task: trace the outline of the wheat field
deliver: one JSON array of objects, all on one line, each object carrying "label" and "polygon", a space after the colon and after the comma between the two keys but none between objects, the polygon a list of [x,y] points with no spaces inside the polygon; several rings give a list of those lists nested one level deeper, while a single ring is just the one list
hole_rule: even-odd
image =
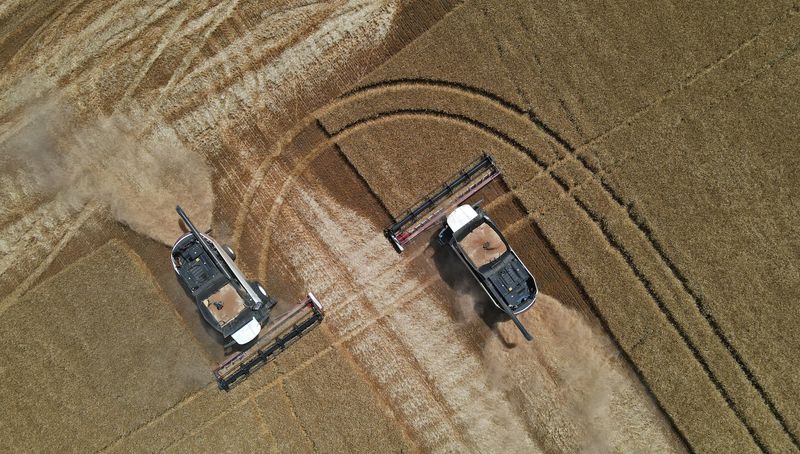
[{"label": "wheat field", "polygon": [[[800,10],[794,2],[652,4],[527,2],[522,0],[202,2],[9,2],[0,7],[0,300],[5,340],[0,352],[2,418],[2,450],[70,451],[475,452],[799,452],[798,312],[792,310],[800,281],[797,225]],[[173,276],[168,247],[181,230],[172,210],[179,202],[202,228],[236,249],[239,266],[287,305],[312,290],[327,307],[325,323],[229,393],[219,392],[210,372],[223,350]],[[382,234],[394,218],[484,152],[492,153],[504,177],[476,195],[539,282],[541,297],[522,318],[537,340],[529,345],[495,310],[449,255],[424,235],[399,256]]]}]

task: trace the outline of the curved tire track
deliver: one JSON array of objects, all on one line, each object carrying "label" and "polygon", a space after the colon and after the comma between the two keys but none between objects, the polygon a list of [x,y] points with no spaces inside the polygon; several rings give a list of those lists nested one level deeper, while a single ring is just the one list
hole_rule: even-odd
[{"label": "curved tire track", "polygon": [[[283,152],[283,148],[304,129],[316,123],[318,118],[339,108],[353,97],[363,97],[392,88],[401,87],[411,89],[422,87],[445,88],[486,99],[512,114],[525,116],[541,131],[560,146],[586,170],[612,200],[628,214],[629,220],[648,242],[675,279],[694,302],[697,309],[789,437],[797,446],[797,440],[769,396],[721,329],[701,297],[693,290],[685,277],[667,255],[647,223],[633,212],[631,203],[624,200],[602,176],[600,171],[575,151],[574,147],[545,124],[535,114],[526,111],[498,96],[484,90],[453,82],[424,79],[399,79],[365,86],[348,92],[334,102],[316,111],[285,135],[259,167],[241,206],[234,231],[235,242],[239,240],[247,208],[251,202],[257,187],[261,185],[265,169]],[[690,350],[712,383],[759,447],[766,452],[764,444],[709,366],[702,354],[661,298],[655,291],[650,281],[634,263],[631,255],[612,235],[595,213],[571,193],[581,185],[570,188],[566,182],[551,172],[552,165],[561,161],[550,164],[520,142],[497,128],[465,115],[430,109],[397,109],[358,119],[327,134],[327,139],[309,151],[287,177],[271,207],[267,218],[266,235],[259,256],[259,274],[264,272],[265,261],[271,242],[271,228],[289,190],[297,176],[306,171],[310,163],[324,151],[326,147],[335,146],[338,141],[369,126],[391,118],[403,116],[423,116],[461,123],[490,135],[523,153],[562,188],[599,228],[609,245],[623,257],[637,278]]]},{"label": "curved tire track", "polygon": [[[589,173],[594,180],[598,181],[606,194],[627,213],[628,219],[647,241],[670,272],[673,278],[687,294],[720,342],[795,446],[800,449],[798,438],[789,428],[783,416],[744,359],[732,344],[729,337],[722,329],[702,296],[690,285],[689,281],[666,252],[645,219],[633,210],[633,204],[622,197],[603,176],[602,171],[593,165],[572,146],[569,142],[548,126],[534,112],[525,110],[497,95],[479,88],[460,83],[441,80],[418,78],[404,78],[378,82],[359,87],[342,95],[343,103],[352,97],[368,96],[391,89],[403,88],[412,90],[423,87],[456,91],[488,100],[511,114],[524,116],[552,140],[557,143]],[[721,386],[694,344],[688,338],[685,332],[660,298],[656,299],[652,285],[634,263],[629,252],[610,236],[607,228],[603,228],[596,214],[574,196],[575,203],[600,227],[610,246],[620,252],[633,272],[657,303],[659,307],[687,344],[714,383],[722,391]],[[566,182],[550,172],[550,168],[530,150],[497,129],[466,116],[457,114],[449,114],[486,131],[490,131],[527,155],[543,170],[568,194],[581,186],[569,187]],[[725,390],[720,392],[743,423],[761,449],[766,451],[764,444],[743,417]],[[361,123],[384,114],[380,114],[357,120],[340,128],[335,135]],[[428,109],[402,109],[408,112],[423,111]],[[440,115],[445,112],[429,111],[433,115]],[[385,113],[392,114],[399,111]]]},{"label": "curved tire track", "polygon": [[[301,156],[292,156],[291,168],[283,169],[280,174],[282,181],[268,190],[273,200],[263,221],[256,228],[260,230],[261,248],[258,254],[258,273],[260,277],[265,275],[267,270],[267,260],[273,239],[274,230],[287,200],[293,200],[292,192],[301,176],[311,168],[312,163],[324,152],[334,152],[336,141],[368,127],[370,122],[362,125],[350,128],[345,132],[323,138],[311,148],[303,151]],[[262,161],[252,185],[248,188],[246,202],[251,202],[262,188],[262,183],[271,184],[276,182],[266,179],[267,169],[274,165],[280,168],[284,165],[276,159],[283,151],[284,147],[290,143],[292,134],[287,135],[291,138],[281,140],[280,144]],[[461,427],[461,423],[454,422],[455,414],[451,414],[454,409],[451,405],[460,406],[459,402],[449,402],[449,398],[439,395],[440,390],[428,383],[428,391],[441,406],[449,411],[444,414],[450,416],[449,426]],[[235,237],[241,239],[245,226],[244,221],[247,205],[243,203],[241,221],[235,225]],[[405,256],[392,268],[401,269],[415,258],[412,256]],[[385,310],[375,306],[367,317],[372,319],[380,316]],[[347,300],[350,304],[360,300],[370,300],[360,292]],[[349,280],[352,287],[358,288],[357,281],[345,273],[337,273],[342,275]],[[474,428],[468,425],[460,429],[464,436],[468,436]],[[304,127],[317,126],[308,121],[294,129],[299,133]],[[425,370],[417,364],[416,368],[422,377],[426,376]],[[395,301],[407,300],[408,295],[400,294]],[[388,301],[382,306],[396,306],[396,302]],[[329,250],[324,255],[335,257],[335,251]],[[332,314],[340,312],[333,307]],[[398,274],[392,271],[381,274]],[[431,283],[427,283],[421,287],[427,288]],[[349,338],[352,332],[344,334]],[[362,327],[357,328],[359,332],[363,331]],[[324,242],[319,238],[315,238],[319,242]],[[346,303],[336,305],[344,307]],[[425,249],[420,249],[419,254]]]}]

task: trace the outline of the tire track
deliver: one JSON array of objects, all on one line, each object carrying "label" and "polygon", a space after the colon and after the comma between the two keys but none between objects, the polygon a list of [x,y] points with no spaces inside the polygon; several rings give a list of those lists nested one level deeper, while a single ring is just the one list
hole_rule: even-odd
[{"label": "tire track", "polygon": [[[253,393],[245,396],[240,402],[256,397],[280,381],[292,376],[300,370],[311,365],[328,351],[332,350],[336,345],[343,344],[367,330],[373,325],[398,310],[402,305],[406,304],[420,293],[425,291],[436,282],[437,278],[432,278],[425,282],[408,295],[407,299],[392,301],[387,310],[374,316],[363,324],[306,360],[260,388]],[[118,445],[126,438],[149,428],[166,418],[171,414],[194,401],[204,392],[217,390],[217,384],[213,382],[205,387],[188,396],[168,409],[163,413],[156,416],[142,425],[128,432],[99,451],[107,451]],[[382,275],[398,272],[396,268],[383,270]],[[345,303],[355,299],[355,294],[351,299],[346,301]],[[222,413],[226,413],[231,410],[226,410]],[[400,266],[402,262],[395,265]]]},{"label": "tire track", "polygon": [[341,96],[339,101],[343,103],[350,102],[352,97],[363,96],[371,96],[375,91],[379,93],[388,89],[409,89],[413,90],[422,87],[437,89],[449,89],[458,94],[464,94],[486,99],[492,102],[513,115],[524,117],[566,150],[573,149],[572,145],[544,122],[533,110],[526,110],[507,100],[489,91],[466,84],[444,80],[423,78],[398,78],[364,85],[349,91]]},{"label": "tire track", "polygon": [[[215,423],[232,411],[240,407],[252,399],[260,396],[269,390],[283,383],[288,379],[315,363],[327,354],[333,352],[340,346],[400,309],[413,302],[417,296],[439,280],[435,277],[423,283],[416,293],[409,294],[406,299],[390,305],[388,310],[367,321],[363,326],[332,343],[294,368],[286,372],[279,377],[257,389],[245,395],[237,402],[233,403],[210,419],[164,449],[164,451],[188,438],[192,437],[201,432],[210,425]],[[208,389],[215,390],[217,386],[212,383],[202,390],[186,398],[181,404],[186,405],[196,396]]]},{"label": "tire track", "polygon": [[[291,226],[288,230],[311,230],[309,234],[325,247],[314,258],[325,270],[332,267],[343,270],[339,282],[346,280],[351,291],[340,294],[328,312],[328,318],[340,336],[359,331],[365,320],[377,319],[378,312],[421,287],[426,289],[430,284],[420,285],[416,279],[401,278],[407,285],[396,288],[398,277],[419,254],[401,258],[393,254],[382,260],[369,260],[376,266],[354,270],[347,265],[375,250],[374,254],[383,255],[385,251],[375,243],[383,244],[386,240],[370,225],[365,225],[364,232],[355,233],[360,237],[375,237],[365,242],[358,241],[355,249],[340,239],[331,243],[325,239],[324,233],[332,228],[330,224],[342,224],[347,222],[336,217],[341,210],[330,210],[334,202],[320,200],[321,194],[312,197],[297,189],[305,186],[298,181],[307,168],[302,163],[284,174],[298,178],[290,181],[288,189],[277,197],[281,202],[273,205],[272,210]],[[430,448],[450,446],[453,440],[458,440],[458,431],[453,430],[452,409],[442,406],[444,402],[437,389],[424,386],[426,376],[413,361],[409,362],[410,355],[403,354],[394,329],[381,328],[380,321],[377,328],[367,331],[347,342],[371,379],[391,403],[390,407],[403,412],[412,437]],[[381,289],[383,304],[378,308],[371,302],[375,299],[365,289],[367,285]],[[316,150],[333,152],[328,144],[322,143],[311,152],[310,162],[317,156]],[[364,354],[375,349],[371,345],[389,346],[389,350],[383,348],[380,355]],[[401,381],[380,379],[387,374],[399,377]],[[373,274],[380,270],[392,270],[388,272],[379,272],[382,278],[374,279]],[[466,445],[450,447],[463,452]],[[289,201],[288,209],[292,216],[284,208],[283,201]],[[317,280],[312,272],[308,284]],[[353,314],[351,308],[356,306],[362,309]],[[405,362],[404,369],[398,369],[398,362]],[[259,262],[264,263],[264,255],[259,255]],[[430,412],[441,413],[434,418]]]},{"label": "tire track", "polygon": [[580,145],[579,149],[588,147],[604,139],[618,130],[628,127],[636,120],[677,94],[690,87],[723,64],[763,37],[777,25],[792,15],[797,14],[799,6],[794,5],[772,20],[768,24],[746,39],[742,41],[731,50],[693,73],[686,76],[679,82],[677,87],[670,88],[660,96],[653,100],[630,116]]},{"label": "tire track", "polygon": [[[193,90],[185,94],[181,89],[175,110],[167,107],[166,118],[173,122],[188,136],[200,135],[219,124],[238,121],[248,114],[265,114],[269,111],[285,116],[291,107],[291,100],[299,96],[306,98],[318,90],[332,90],[339,81],[329,77],[338,70],[347,71],[355,69],[346,65],[350,58],[369,57],[374,49],[390,35],[399,4],[385,0],[374,2],[363,0],[349,0],[334,14],[329,14],[312,33],[304,37],[275,56],[271,63],[256,71],[247,72],[226,88],[220,95],[209,98],[204,105],[191,105],[198,97],[203,98],[207,93]],[[240,69],[235,64],[244,64],[247,59],[242,56],[243,61],[221,69],[224,72],[236,72]],[[218,78],[225,80],[228,75],[220,73]],[[214,92],[213,79],[208,88]],[[290,29],[300,27],[289,24]],[[259,50],[257,45],[252,52]]]},{"label": "tire track", "polygon": [[[443,452],[466,452],[468,445],[460,432],[454,429],[459,426],[455,421],[452,410],[438,391],[431,383],[407,347],[400,342],[396,332],[382,319],[375,325],[377,329],[372,329],[355,338],[352,345],[348,346],[356,360],[392,403],[391,408],[402,415],[401,420],[408,425],[408,429],[414,439],[428,451]],[[375,359],[383,356],[393,357],[395,361],[376,362]],[[386,334],[374,335],[382,330]]]},{"label": "tire track", "polygon": [[[282,237],[287,239],[283,243],[293,245],[314,245],[309,247],[293,246],[288,253],[284,252],[287,262],[296,268],[300,268],[300,274],[306,286],[315,285],[308,289],[312,291],[323,301],[328,300],[341,300],[346,299],[348,295],[360,295],[361,291],[353,281],[346,266],[337,254],[333,252],[328,244],[297,210],[284,210]],[[267,272],[257,274],[260,280],[266,278]],[[296,265],[303,264],[302,268]]]},{"label": "tire track", "polygon": [[[203,97],[216,97],[236,84],[241,82],[242,74],[254,73],[270,64],[275,56],[296,46],[304,40],[326,20],[331,17],[332,7],[312,14],[313,21],[304,21],[299,29],[293,30],[290,36],[278,39],[272,46],[266,47],[262,37],[256,33],[260,30],[254,25],[247,35],[228,45],[214,56],[205,61],[201,67],[196,68],[176,81],[173,88],[174,92],[187,91],[181,98],[182,102],[170,107],[164,114],[167,120],[175,122],[193,114],[197,109],[205,106],[206,102]],[[190,86],[193,79],[207,79],[215,81],[209,86]],[[230,20],[230,16],[223,19],[215,29],[209,33],[204,43],[207,43],[211,36],[226,20]],[[235,71],[224,71],[220,69],[223,64],[235,66]],[[271,24],[262,20],[258,25],[268,28]],[[194,92],[202,92],[203,96],[199,97]],[[230,54],[240,56],[233,59]],[[289,11],[279,11],[283,15]],[[256,55],[251,54],[253,50],[257,51]]]},{"label": "tire track", "polygon": [[[325,242],[323,231],[331,230],[330,223],[341,224],[346,221],[337,219],[347,210],[332,210],[328,207],[336,204],[319,198],[324,196],[317,194],[314,199],[298,200],[295,190],[306,186],[301,183],[302,175],[311,168],[311,164],[324,152],[335,152],[335,144],[332,140],[340,139],[341,135],[335,138],[324,138],[301,157],[293,157],[294,166],[289,169],[269,158],[264,161],[272,163],[271,170],[276,166],[281,168],[280,172],[265,169],[261,166],[260,175],[280,175],[284,182],[275,182],[273,178],[261,179],[268,182],[266,187],[260,184],[250,193],[262,195],[265,188],[269,192],[269,197],[259,197],[259,200],[273,199],[273,202],[263,224],[265,230],[260,236],[264,246],[259,254],[259,276],[265,270],[266,258],[269,254],[269,246],[276,238],[270,230],[275,230],[278,216],[282,222],[286,220],[287,201],[289,210],[297,213],[303,218],[290,219],[289,225],[308,225],[321,230],[316,235],[317,240]],[[385,279],[374,279],[371,275],[375,269],[388,269],[378,258],[369,261],[379,264],[365,269],[352,270],[347,279],[350,287],[363,288],[368,285],[380,290],[380,294],[372,295],[367,292],[361,292],[331,307],[331,315],[341,313],[339,308],[352,306],[355,301],[364,301],[374,308],[373,301],[382,301],[381,306],[375,308],[376,313],[383,313],[387,305],[391,306],[393,300],[402,299],[420,287],[413,275],[401,276],[400,288],[393,291],[386,290],[396,284],[381,282]],[[327,253],[315,257],[316,261],[325,262],[332,260],[337,263],[337,268],[364,255],[363,249],[377,249],[378,256],[385,256],[383,249],[389,249],[379,229],[367,225],[365,231],[355,234],[359,237],[372,238],[357,250],[348,249],[345,241],[338,240],[328,246]],[[454,409],[463,406],[465,402],[457,399],[453,401],[455,395],[435,397],[443,390],[427,379],[423,379],[432,372],[423,373],[419,362],[411,362],[412,367],[403,373],[422,377],[425,386],[416,390],[427,389],[436,402],[448,409],[449,419],[455,418],[458,414]],[[402,260],[390,252],[386,260],[397,271],[381,274],[397,281],[397,275],[406,275],[403,271],[414,258]],[[377,365],[368,368],[372,374],[393,370],[393,362],[380,361]],[[387,339],[380,342],[386,345],[402,344],[396,333],[397,325],[385,325],[392,328]],[[417,433],[430,443],[428,431],[417,425]],[[382,386],[389,394],[400,392],[395,388]],[[467,425],[464,430],[474,435],[475,427]],[[395,406],[400,405],[405,399],[393,399]],[[383,244],[383,248],[371,246],[376,242]],[[367,348],[354,343],[353,349]],[[350,257],[342,263],[337,257],[341,257]],[[464,346],[469,353],[474,356],[474,351]],[[368,314],[360,314],[360,318],[369,318]],[[480,439],[474,438],[472,442],[477,445]],[[425,248],[419,248],[417,254],[421,254]],[[407,351],[419,353],[419,348]],[[419,418],[408,418],[412,423]],[[280,186],[280,190],[275,191],[274,186]],[[466,423],[461,421],[459,426]]]},{"label": "tire track", "polygon": [[[440,80],[407,78],[379,82],[363,86],[346,93],[342,98],[357,96],[368,96],[373,93],[393,88],[403,88],[414,89],[422,87],[444,88],[487,99],[513,114],[525,116],[544,133],[557,143],[589,173],[594,180],[598,181],[606,194],[620,207],[625,210],[630,221],[651,246],[671,274],[673,279],[682,287],[713,332],[753,388],[795,446],[800,449],[797,436],[790,430],[785,419],[742,356],[732,344],[729,337],[720,326],[704,299],[698,292],[694,290],[688,280],[669,256],[645,219],[633,210],[633,204],[624,200],[603,176],[603,172],[576,151],[575,147],[548,126],[537,116],[490,92],[464,84]],[[410,114],[428,112],[435,117],[443,114],[479,127],[484,130],[495,133],[505,141],[526,154],[560,186],[566,193],[571,195],[570,187],[563,179],[553,174],[543,160],[535,158],[533,152],[497,129],[466,116],[427,109],[402,109],[359,119],[340,128],[333,136],[363,121],[370,121],[380,117],[405,112]],[[578,189],[581,185],[576,185],[572,190]],[[631,268],[635,275],[638,272]]]},{"label": "tire track", "polygon": [[[490,126],[479,122],[463,115],[425,109],[401,109],[357,120],[333,133],[334,139],[340,135],[346,136],[355,129],[362,129],[366,126],[400,116],[424,116],[461,122],[474,127],[488,134],[496,136],[499,140],[512,146],[527,156],[535,155],[533,151],[528,149],[512,138]],[[733,413],[746,429],[757,446],[766,452],[766,448],[763,442],[744,417],[725,388],[721,386],[720,381],[709,367],[705,359],[683,329],[677,322],[673,314],[664,312],[665,305],[662,299],[655,293],[650,293],[652,286],[649,280],[641,280],[643,274],[632,268],[634,274],[651,297],[658,296],[657,305],[672,326],[686,343],[693,355]],[[566,195],[571,196],[581,209],[585,210],[578,198],[572,194],[564,181],[552,175],[549,168],[538,159],[531,158],[542,170],[556,182]],[[610,246],[616,250],[624,257],[631,255],[624,249],[618,249],[618,243],[610,236],[610,232],[595,221],[591,215],[587,213],[603,234]],[[625,259],[629,266],[633,266],[633,261]]]},{"label": "tire track", "polygon": [[[204,26],[202,37],[200,41],[197,45],[193,45],[189,51],[185,54],[180,64],[172,73],[167,83],[159,89],[159,93],[154,103],[154,106],[161,107],[163,103],[164,96],[170,93],[175,85],[182,81],[191,63],[200,51],[200,50],[207,42],[211,34],[215,32],[222,22],[226,20],[232,13],[238,4],[240,0],[229,0],[222,14],[214,14],[214,18],[209,25]],[[215,8],[223,9],[223,4],[219,3]]]},{"label": "tire track", "polygon": [[[538,233],[540,238],[544,241],[546,247],[558,260],[565,270],[572,282],[574,282],[583,299],[591,303],[588,306],[592,313],[599,321],[604,331],[609,337],[620,353],[626,363],[630,365],[634,373],[642,383],[646,393],[657,406],[689,453],[693,454],[695,450],[684,433],[679,427],[670,413],[668,413],[661,402],[653,392],[651,383],[645,376],[643,372],[633,360],[627,351],[623,348],[619,339],[611,329],[605,316],[599,311],[580,280],[578,280],[572,269],[567,262],[547,236],[538,227],[534,221],[530,224]],[[531,220],[535,221],[539,213],[530,213]],[[513,229],[514,225],[508,228]]]},{"label": "tire track", "polygon": [[707,376],[723,398],[728,406],[744,426],[757,446],[764,452],[769,452],[763,441],[746,419],[730,395],[713,372],[697,346],[692,342],[687,333],[677,321],[675,316],[655,290],[651,281],[647,278],[634,261],[629,251],[619,242],[602,217],[595,212],[579,198],[573,196],[574,200],[600,230],[612,248],[622,257],[639,281],[667,319],[669,323],[676,331],[692,353],[695,359],[701,366]]},{"label": "tire track", "polygon": [[[339,333],[347,333],[392,304],[393,300],[400,300],[422,285],[410,270],[413,257],[405,261],[391,252],[379,230],[366,221],[347,228],[337,229],[344,234],[332,242],[324,240],[323,233],[336,225],[344,226],[348,220],[346,208],[330,209],[337,204],[317,193],[313,199],[306,199],[297,212],[305,214],[304,224],[317,227],[318,240],[327,246],[328,254],[318,260],[347,263],[347,279],[356,290],[348,305],[334,303],[333,309],[353,307],[355,303],[368,310],[359,312],[354,319],[337,320]],[[377,392],[391,402],[390,409],[405,410],[402,424],[407,424],[410,432],[430,449],[447,446],[455,439],[461,447],[452,446],[459,451],[465,451],[467,446],[456,427],[454,411],[440,389],[432,385],[429,377],[406,348],[390,324],[377,322],[374,329],[366,330],[347,344],[354,354],[361,353],[357,362],[363,365]],[[382,278],[372,277],[374,270],[395,269],[393,273],[382,273]],[[376,354],[370,355],[371,345],[385,346]],[[409,402],[414,402],[413,407],[423,411],[424,416],[407,408]],[[402,378],[403,382],[384,378],[388,375]],[[431,412],[439,412],[438,416],[432,418]],[[348,239],[353,240],[355,248],[350,246]],[[359,263],[369,263],[367,267],[359,266]],[[340,314],[343,310],[336,310],[334,314]],[[337,319],[332,313],[331,321]],[[405,363],[401,369],[398,363]]]},{"label": "tire track", "polygon": [[169,45],[187,19],[189,14],[186,10],[179,12],[169,28],[162,36],[155,48],[147,59],[147,61],[139,68],[137,73],[120,98],[115,102],[115,106],[121,104],[128,100],[133,94],[150,69],[158,58]]},{"label": "tire track", "polygon": [[[517,149],[527,156],[544,171],[548,173],[567,194],[571,195],[570,190],[566,183],[549,172],[548,165],[531,150],[526,148],[522,144],[498,129],[480,122],[472,118],[462,115],[428,109],[398,109],[398,110],[386,112],[357,120],[330,133],[330,137],[323,143],[319,145],[306,156],[294,170],[301,174],[305,169],[322,150],[325,145],[334,145],[335,142],[368,126],[387,119],[399,116],[424,116],[449,120],[467,124],[495,137]],[[630,208],[599,175],[599,171],[595,168],[583,157],[575,153],[575,149],[565,140],[551,130],[533,115],[527,113],[505,101],[497,100],[501,105],[510,109],[518,114],[529,115],[533,123],[570,153],[595,179],[599,180],[602,186],[611,198],[628,212],[630,217]],[[753,431],[737,407],[730,407],[733,402],[726,390],[722,388],[716,376],[708,367],[706,362],[693,342],[689,347],[715,387],[737,417],[748,430],[757,445],[763,449],[763,443]],[[299,131],[316,121],[311,118],[318,118],[326,113],[332,111],[346,101],[346,95],[342,99],[315,112],[305,121],[298,124],[294,131]],[[289,175],[276,200],[278,206],[283,205],[283,197],[296,175]],[[247,207],[259,183],[255,179],[251,184],[242,207]],[[681,327],[677,326],[674,317],[670,314],[664,313],[667,319],[679,333],[683,333],[681,337],[690,341]],[[646,289],[653,289],[648,280],[641,280],[642,273],[631,269]],[[647,234],[650,230],[644,230],[640,224],[631,219],[634,224],[645,237],[653,244],[652,237]],[[274,203],[268,216],[268,225],[273,224],[277,211]],[[269,232],[264,244],[260,255],[264,257],[269,248],[270,243]],[[282,148],[280,145],[269,155],[274,158],[282,154]],[[610,246],[614,247],[613,239],[608,237],[609,232],[605,231],[599,226]],[[425,85],[438,86],[443,84],[437,81],[422,81],[421,84]],[[459,84],[449,83],[442,83],[449,88],[464,88]],[[417,84],[420,80],[403,80],[398,84]],[[282,142],[287,144],[291,141],[293,134],[289,133]],[[466,87],[472,94],[483,95],[481,91]],[[657,304],[663,313],[663,301],[659,300]],[[392,84],[390,82],[385,84],[379,84],[375,89]],[[351,94],[358,94],[365,90],[355,90]],[[268,160],[264,160],[259,168],[261,170]],[[661,258],[666,263],[668,259],[664,254]],[[668,266],[673,274],[678,270]],[[779,412],[775,419],[782,419]],[[498,99],[498,97],[492,95],[487,97]],[[681,432],[677,431],[685,441],[685,438]],[[264,172],[259,171],[256,175],[260,175]],[[626,251],[619,251],[624,256]],[[765,393],[762,398],[767,401]],[[675,422],[670,419],[673,426]],[[237,221],[237,227],[241,224]],[[781,425],[786,429],[785,424]],[[659,254],[663,254],[663,249]],[[573,196],[577,203],[577,199]]]},{"label": "tire track", "polygon": [[[429,395],[433,398],[433,402],[438,402],[447,409],[446,415],[451,415],[444,420],[458,418],[460,413],[454,410],[462,407],[465,403],[455,398],[452,389],[448,394],[448,386],[443,387],[439,386],[429,378],[424,377],[435,377],[436,367],[432,371],[428,368],[419,369],[422,365],[417,361],[410,363],[410,368],[402,373],[407,375],[410,374],[423,377],[423,379],[420,383],[424,384],[423,388],[415,387],[412,389],[405,389],[401,391],[401,396],[408,396],[405,398],[393,401],[396,402],[401,402],[415,395],[420,396],[425,394],[423,390],[427,388]],[[403,276],[402,279],[413,284],[407,289],[396,292],[386,291],[388,285],[366,277],[359,278],[359,272],[364,270],[353,270],[350,282],[359,287],[364,288],[366,282],[370,282],[373,287],[381,289],[380,294],[371,297],[367,294],[362,298],[356,298],[370,303],[374,301],[384,301],[378,298],[402,299],[405,295],[410,293],[419,286],[418,281],[411,276]],[[374,374],[383,374],[388,370],[392,370],[393,366],[397,360],[404,357],[415,358],[419,356],[420,352],[426,350],[418,345],[417,348],[411,349],[399,350],[400,354],[405,351],[413,356],[402,355],[391,360],[381,360],[386,354],[385,350],[382,355],[370,357],[373,367],[368,370]],[[407,341],[404,336],[398,336],[397,331],[398,326],[405,327],[409,327],[409,323],[404,323],[400,325],[390,323],[386,326],[391,328],[387,333],[387,338],[375,341],[385,345],[404,345]],[[336,247],[334,246],[345,243],[340,240],[334,244],[332,252],[335,256],[342,256],[347,258],[348,264],[363,255],[363,250],[358,249],[347,251],[346,248]],[[323,229],[326,222],[312,222],[312,217],[317,218],[324,218],[326,214],[319,214],[318,209],[311,208],[310,210],[305,209],[299,210],[302,212],[308,212],[311,216],[307,219],[307,223],[311,225],[319,225]],[[475,428],[466,423],[459,418],[460,423],[456,426],[462,427],[466,434],[472,433],[474,435],[470,439],[474,445],[480,445],[480,438],[474,438],[475,434],[474,432]],[[439,339],[439,341],[447,344],[452,347],[453,343],[449,341],[450,336],[437,336],[435,332],[431,331],[431,334],[425,338],[425,342],[429,342],[433,339]],[[365,229],[364,234],[374,236],[376,240],[384,244],[384,249],[389,249],[382,235],[374,233],[374,228],[369,227]],[[410,266],[408,261],[404,261],[397,273],[384,274],[393,277],[399,274],[402,275],[408,274],[408,272],[403,273],[403,268],[407,268]],[[369,330],[362,335],[369,339],[376,335],[381,331]],[[422,435],[427,436],[427,429],[423,426],[421,427],[417,424],[418,429],[422,430]],[[429,292],[419,292],[420,297],[430,298]],[[366,243],[359,249],[373,249],[370,243]],[[390,258],[389,262],[397,262],[396,256],[390,252]],[[343,211],[342,210],[333,210],[327,215],[332,216]],[[325,201],[320,200],[320,204],[325,207],[333,205],[331,203],[321,203]],[[428,308],[428,313],[432,308],[430,302],[423,307]],[[413,423],[418,422],[418,418],[412,418],[408,421]],[[383,264],[378,264],[374,268],[384,269]],[[359,349],[359,344],[355,343],[352,348]],[[473,367],[466,370],[473,371],[477,369]],[[449,324],[441,323],[440,326],[445,326]],[[366,269],[368,275],[371,268]],[[398,388],[394,387],[395,392],[398,392]],[[384,307],[388,304],[385,303],[381,306]],[[446,314],[441,314],[445,317],[449,316]],[[419,310],[416,305],[414,310]],[[370,260],[370,264],[376,261]],[[450,371],[447,375],[453,375]],[[486,412],[478,412],[482,415]],[[465,380],[467,381],[474,382],[474,380]],[[429,404],[426,406],[430,407],[433,405]],[[440,352],[438,356],[442,356]]]}]

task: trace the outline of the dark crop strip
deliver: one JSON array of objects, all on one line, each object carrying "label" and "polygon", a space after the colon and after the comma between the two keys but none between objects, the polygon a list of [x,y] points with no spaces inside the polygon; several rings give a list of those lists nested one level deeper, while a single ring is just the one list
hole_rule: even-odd
[{"label": "dark crop strip", "polygon": [[332,138],[339,135],[345,131],[363,124],[375,122],[384,119],[399,116],[408,115],[427,116],[450,120],[454,120],[469,124],[475,127],[499,138],[504,142],[508,144],[522,152],[527,156],[541,169],[547,171],[548,165],[545,161],[523,145],[503,132],[493,127],[465,115],[451,113],[430,109],[397,109],[383,112],[365,117],[354,121],[331,133]]},{"label": "dark crop strip", "polygon": [[[366,188],[370,195],[374,198],[385,213],[394,221],[394,216],[366,179],[356,166],[352,162],[348,156],[342,151],[340,146],[338,143],[334,143],[333,145],[337,153],[343,159],[347,166],[351,169]],[[318,127],[325,135],[328,139],[332,139],[333,137],[318,118],[316,121]]]},{"label": "dark crop strip", "polygon": [[574,197],[575,202],[590,218],[602,232],[610,246],[616,250],[632,270],[639,281],[667,319],[669,323],[676,331],[687,346],[714,386],[723,398],[728,406],[744,426],[757,446],[764,452],[769,452],[763,442],[755,431],[746,420],[729,394],[721,384],[696,346],[691,340],[683,328],[677,322],[673,314],[654,289],[651,282],[647,279],[635,263],[629,252],[618,241],[608,227],[604,219],[594,212],[578,197]]}]

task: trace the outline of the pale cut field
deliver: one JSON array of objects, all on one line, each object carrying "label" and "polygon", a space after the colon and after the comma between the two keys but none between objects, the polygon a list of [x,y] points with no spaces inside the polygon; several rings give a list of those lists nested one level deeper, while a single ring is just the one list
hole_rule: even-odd
[{"label": "pale cut field", "polygon": [[[455,5],[451,2],[348,1],[328,2],[138,2],[8,2],[0,8],[0,189],[0,311],[7,320],[28,316],[22,330],[36,319],[24,309],[31,295],[48,296],[46,282],[57,282],[73,299],[68,306],[56,295],[40,303],[59,307],[42,313],[49,322],[35,334],[37,354],[70,350],[47,367],[40,355],[23,356],[9,341],[1,353],[17,369],[28,367],[37,374],[20,394],[3,392],[0,425],[12,431],[4,450],[70,448],[77,451],[194,451],[200,446],[223,449],[263,449],[278,452],[309,449],[387,452],[412,448],[347,352],[330,348],[334,340],[324,326],[230,395],[218,392],[209,371],[221,352],[217,339],[209,333],[169,269],[167,249],[148,238],[170,243],[178,227],[173,211],[175,203],[185,204],[202,228],[214,227],[215,235],[229,240],[242,193],[279,132],[334,96],[431,25]],[[83,283],[97,272],[108,280],[129,257],[84,256],[110,240],[140,261],[142,277],[154,285],[161,298],[110,295],[116,290]],[[159,302],[174,320],[148,326],[140,313],[118,319],[99,302],[111,296],[130,310]],[[259,279],[271,281],[282,301],[293,301],[310,288],[291,281],[291,269]],[[50,317],[72,309],[65,321],[81,315],[71,302],[94,302],[89,318],[53,329]],[[94,336],[106,341],[93,361],[82,348],[81,338]],[[156,380],[165,369],[174,380],[159,394]],[[171,373],[177,365],[196,372],[201,382]],[[309,400],[304,391],[310,386],[325,398]],[[185,350],[179,358],[171,358],[174,341]],[[93,390],[99,391],[97,407],[88,404]],[[43,403],[42,399],[61,390],[68,392]],[[5,383],[22,387],[17,374]],[[95,384],[99,377],[113,376],[105,385]],[[306,432],[309,418],[318,426]],[[245,251],[252,248],[246,243],[236,243]],[[3,333],[21,334],[10,328]]]}]

